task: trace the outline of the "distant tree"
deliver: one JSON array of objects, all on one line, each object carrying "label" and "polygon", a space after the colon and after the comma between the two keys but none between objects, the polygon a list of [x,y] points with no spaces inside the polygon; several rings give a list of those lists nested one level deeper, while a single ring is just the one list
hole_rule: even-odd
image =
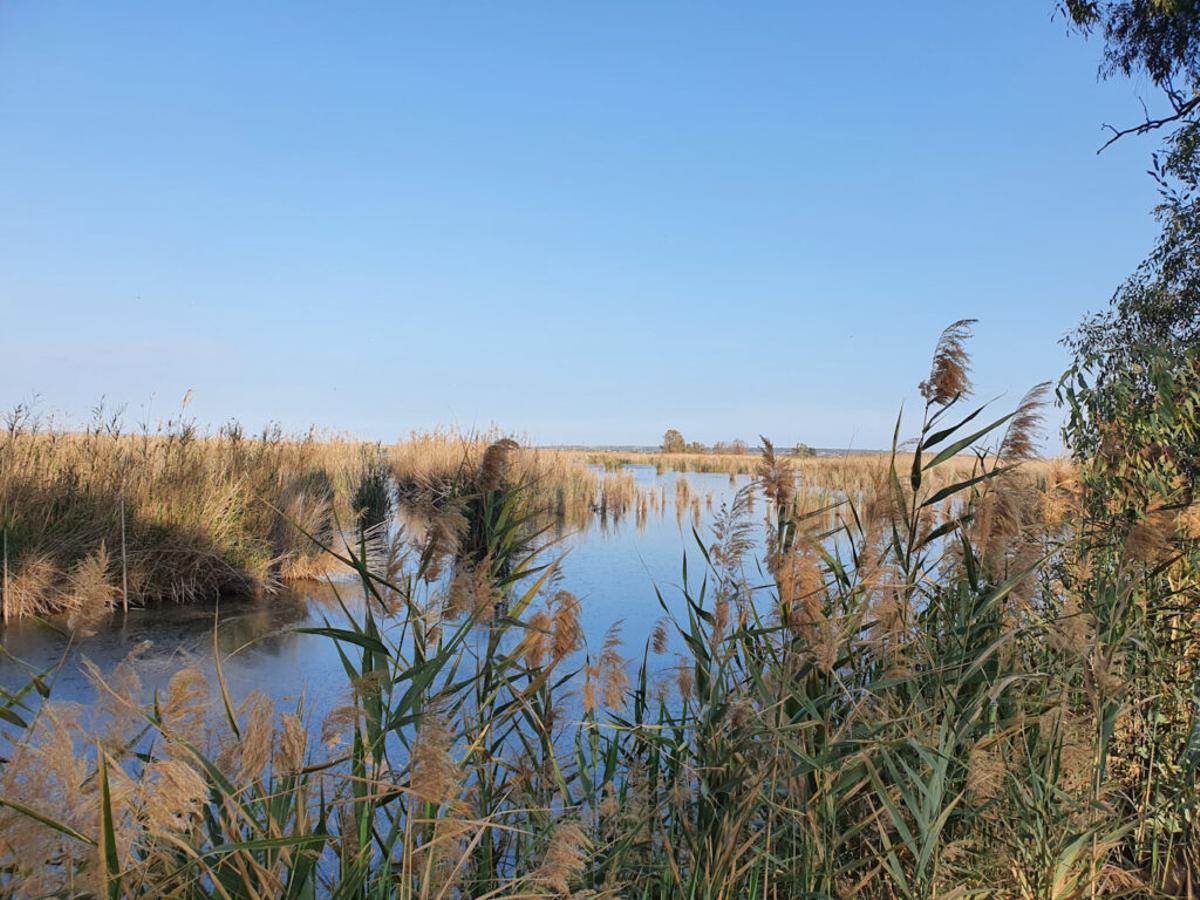
[{"label": "distant tree", "polygon": [[740,439],[735,439],[729,442],[721,441],[716,442],[712,447],[711,452],[715,454],[732,455],[741,455],[747,453],[747,446],[746,442]]},{"label": "distant tree", "polygon": [[804,458],[814,457],[817,455],[816,450],[810,447],[806,444],[802,442],[798,442],[793,451],[793,456]]},{"label": "distant tree", "polygon": [[667,453],[681,453],[686,451],[686,443],[682,433],[675,429],[669,429],[663,434],[662,448],[662,452]]},{"label": "distant tree", "polygon": [[689,453],[706,453],[708,448],[703,444],[696,441],[688,443],[684,449],[684,452]]}]

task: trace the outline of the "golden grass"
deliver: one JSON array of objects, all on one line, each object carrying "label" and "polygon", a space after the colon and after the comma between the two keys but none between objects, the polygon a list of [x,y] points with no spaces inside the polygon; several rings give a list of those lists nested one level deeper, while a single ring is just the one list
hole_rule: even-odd
[{"label": "golden grass", "polygon": [[[347,669],[346,701],[310,727],[303,704],[282,712],[257,691],[239,703],[191,669],[146,699],[133,657],[106,681],[90,666],[99,699],[91,713],[24,695],[0,694],[10,752],[0,761],[0,890],[25,895],[528,897],[965,897],[1193,896],[1200,846],[1195,819],[1195,699],[1198,672],[1196,503],[1146,506],[1136,521],[1114,522],[1103,504],[1091,504],[1079,470],[1060,461],[1028,462],[1036,402],[1023,403],[993,455],[942,457],[946,422],[969,387],[961,321],[938,343],[916,455],[792,459],[767,447],[714,471],[755,475],[763,515],[755,522],[755,491],[745,486],[713,515],[702,576],[687,576],[630,670],[617,625],[588,647],[576,597],[559,589],[530,533],[574,503],[602,520],[674,509],[681,525],[710,502],[689,479],[642,491],[623,464],[591,456],[523,451],[507,442],[431,434],[388,449],[270,439],[250,449],[228,438],[143,441],[143,458],[121,468],[138,438],[10,434],[2,511],[17,540],[22,596],[91,597],[62,603],[113,604],[113,504],[123,502],[137,553],[161,552],[137,527],[156,512],[226,559],[278,560],[281,520],[326,528],[329,510],[378,508],[381,458],[399,500],[428,514],[429,535],[418,555],[373,532],[367,558],[342,555],[372,602],[324,633]],[[762,536],[763,559],[746,558]]]},{"label": "golden grass", "polygon": [[[500,436],[432,432],[389,446],[309,435],[298,439],[269,431],[251,438],[234,426],[203,436],[188,422],[168,422],[155,431],[125,434],[110,426],[77,433],[22,427],[0,433],[0,529],[5,547],[4,614],[11,617],[63,611],[88,615],[117,606],[269,591],[282,581],[322,577],[337,569],[307,534],[326,544],[340,531],[353,531],[366,514],[375,521],[385,518],[396,501],[427,524],[442,515],[468,484],[477,489],[502,469],[512,481],[530,486],[545,517],[568,531],[618,524],[630,516],[639,527],[668,510],[666,489],[638,485],[627,466],[648,465],[662,471],[727,473],[732,480],[756,473],[762,454],[642,454],[548,450],[496,444]],[[828,457],[784,457],[796,490],[815,505],[879,495],[888,457],[863,453]],[[672,501],[677,522],[698,525],[712,497],[694,496],[688,479],[678,480]],[[1061,462],[1031,463],[1026,468],[1049,489],[1070,479]],[[941,485],[969,477],[975,462],[964,455],[937,470]],[[492,445],[504,447],[503,458],[487,459]]]}]

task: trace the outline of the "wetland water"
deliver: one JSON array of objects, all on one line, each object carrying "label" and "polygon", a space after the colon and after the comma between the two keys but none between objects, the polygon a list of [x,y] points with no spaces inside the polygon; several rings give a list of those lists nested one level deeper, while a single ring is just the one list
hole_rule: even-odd
[{"label": "wetland water", "polygon": [[[52,682],[52,698],[89,704],[95,693],[79,665],[87,657],[107,676],[134,649],[139,650],[139,673],[147,693],[166,684],[182,666],[198,663],[211,678],[214,616],[219,618],[218,638],[224,675],[235,700],[257,689],[288,706],[303,694],[307,708],[319,714],[346,695],[346,676],[332,639],[295,632],[298,627],[340,624],[343,616],[328,585],[298,586],[266,599],[229,601],[216,605],[174,605],[118,612],[87,637],[72,640],[33,621],[13,623],[3,635],[4,648],[21,662],[0,657],[0,687],[12,690],[26,685],[30,671],[41,671],[64,659]],[[640,523],[633,511],[564,537],[544,558],[562,556],[560,580],[548,590],[569,589],[582,603],[582,626],[589,646],[598,650],[610,625],[621,620],[625,655],[631,659],[631,671],[662,611],[655,593],[656,584],[670,608],[681,611],[682,563],[686,552],[690,582],[698,587],[705,569],[693,532],[695,510],[690,498],[699,498],[699,532],[706,544],[711,543],[711,525],[722,504],[750,481],[749,476],[699,473],[657,473],[652,466],[629,466],[640,488],[655,490],[664,502]],[[361,610],[361,597],[350,582],[342,593],[353,613]],[[688,479],[690,496],[686,506],[677,510],[677,479]],[[758,496],[750,518],[761,522],[765,506]],[[746,565],[753,581],[755,570],[751,554]]]}]

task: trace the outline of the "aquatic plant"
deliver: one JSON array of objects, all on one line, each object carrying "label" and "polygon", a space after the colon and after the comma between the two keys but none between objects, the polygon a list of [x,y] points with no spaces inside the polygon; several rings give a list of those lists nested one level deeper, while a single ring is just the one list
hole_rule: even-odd
[{"label": "aquatic plant", "polygon": [[[219,672],[215,685],[188,671],[158,697],[141,696],[135,659],[98,687],[103,702],[87,716],[54,701],[52,673],[32,676],[27,690],[0,698],[7,748],[0,769],[0,886],[14,894],[483,897],[489,896],[842,897],[1185,895],[1196,858],[1194,711],[1186,699],[1200,656],[1189,633],[1197,567],[1191,495],[1164,506],[1158,492],[1175,461],[1142,453],[1195,409],[1195,383],[1171,382],[1132,440],[1076,467],[1028,463],[1042,388],[1004,416],[963,407],[969,388],[963,343],[942,339],[917,433],[902,454],[898,420],[893,450],[815,502],[803,488],[810,462],[781,455],[764,441],[754,487],[743,487],[684,561],[678,597],[656,593],[662,615],[644,647],[625,648],[615,626],[596,647],[585,643],[578,599],[557,587],[554,544],[542,538],[540,500],[512,445],[483,446],[436,495],[444,521],[418,555],[369,548],[371,537],[332,539],[295,520],[299,533],[356,575],[367,604],[306,630],[336,643],[347,677],[344,702],[316,724],[301,705],[277,711],[265,697],[232,698]],[[765,529],[765,559],[748,560],[756,530]],[[757,524],[749,501],[758,489],[769,499]]]}]

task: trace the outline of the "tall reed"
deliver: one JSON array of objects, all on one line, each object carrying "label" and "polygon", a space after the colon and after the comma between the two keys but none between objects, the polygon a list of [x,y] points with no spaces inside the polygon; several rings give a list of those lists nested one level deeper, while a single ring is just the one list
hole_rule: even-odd
[{"label": "tall reed", "polygon": [[[1198,836],[1189,816],[1196,776],[1177,720],[1144,717],[1147,704],[1165,716],[1172,707],[1131,687],[1132,666],[1170,646],[1148,638],[1182,624],[1178,611],[1152,617],[1140,599],[1165,576],[1191,591],[1196,570],[1181,568],[1190,512],[1140,520],[1118,538],[1103,523],[1112,496],[1097,500],[1088,465],[1074,484],[1027,467],[1040,391],[1005,416],[967,407],[966,322],[958,322],[939,341],[916,434],[902,455],[899,420],[892,452],[855,487],[816,505],[801,487],[805,462],[762,448],[754,480],[718,511],[711,532],[685,560],[679,596],[655,593],[662,618],[644,647],[623,647],[618,626],[594,644],[582,635],[579,601],[557,584],[559,565],[535,485],[521,476],[516,449],[496,441],[442,488],[438,519],[412,555],[369,534],[330,539],[297,521],[297,530],[357,574],[366,605],[308,630],[336,643],[347,675],[347,701],[316,728],[302,705],[278,711],[262,695],[238,699],[187,671],[160,697],[141,698],[135,661],[99,687],[99,722],[57,703],[45,677],[2,699],[11,748],[0,772],[0,884],[13,893],[221,896],[605,896],[718,898],[1187,895]],[[1179,683],[1196,683],[1191,649],[1168,660]],[[764,559],[748,558],[759,528],[766,534]],[[750,505],[756,489],[768,499],[759,523]],[[204,728],[210,697],[223,712]],[[1179,770],[1159,774],[1163,751]]]}]

